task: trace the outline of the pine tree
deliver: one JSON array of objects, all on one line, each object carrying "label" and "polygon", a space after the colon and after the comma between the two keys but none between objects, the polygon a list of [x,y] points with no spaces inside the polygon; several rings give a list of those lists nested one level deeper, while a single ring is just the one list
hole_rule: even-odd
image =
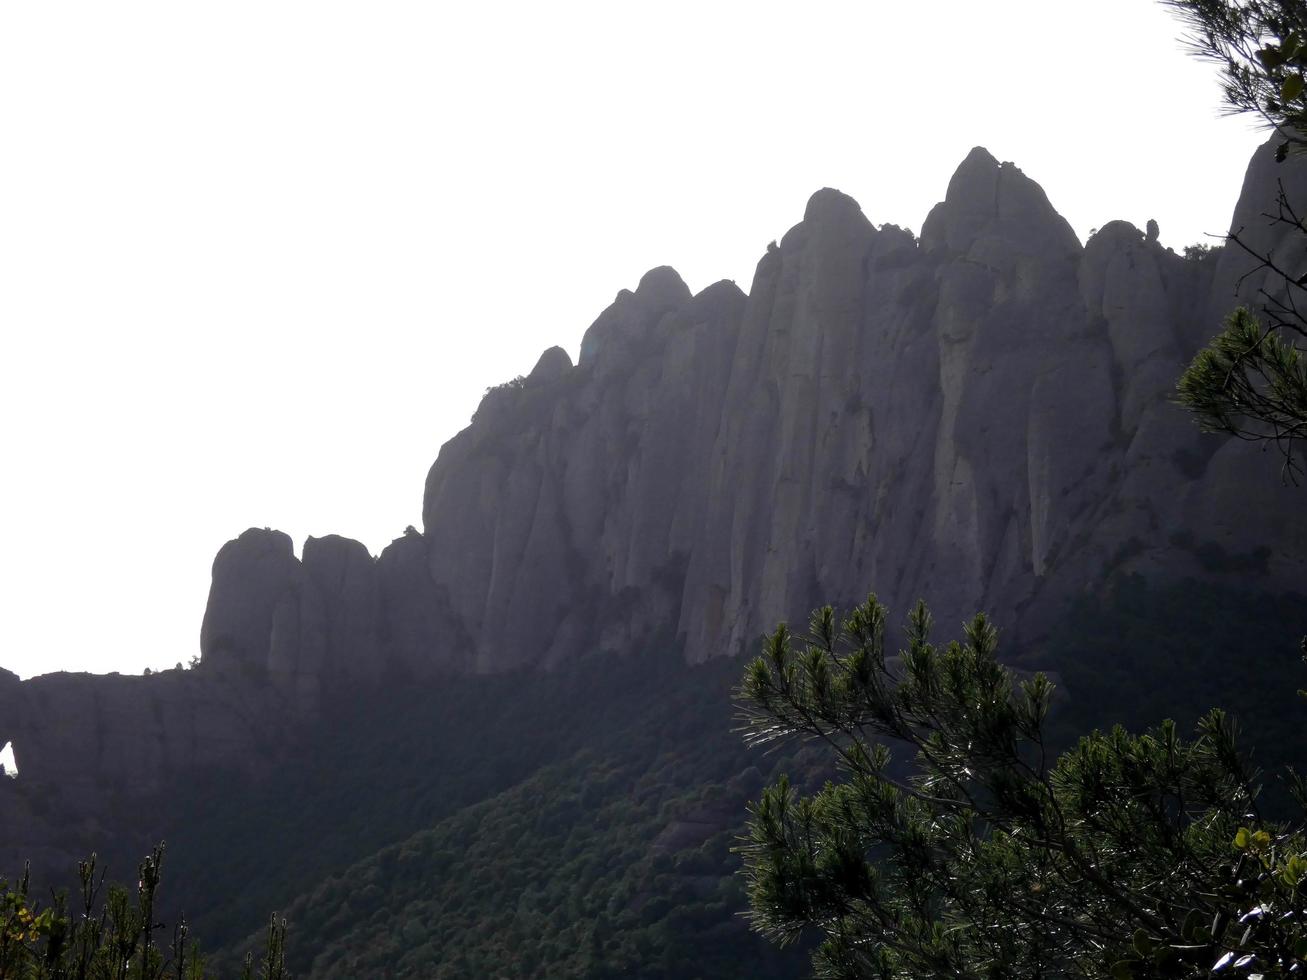
[{"label": "pine tree", "polygon": [[1043,729],[1055,689],[1042,673],[1020,681],[997,661],[997,631],[983,615],[970,621],[963,641],[934,646],[928,610],[919,603],[908,620],[906,646],[894,657],[886,650],[886,612],[873,595],[839,626],[829,606],[814,613],[809,634],[800,641],[783,625],[767,638],[764,654],[748,667],[740,692],[748,740],[762,746],[787,738],[820,740],[839,760],[843,778],[804,798],[784,780],[766,790],[752,811],[748,839],[741,847],[755,928],[784,944],[813,929],[824,939],[813,960],[820,978],[1205,977],[1211,975],[1279,977],[1307,969],[1307,842],[1301,832],[1260,816],[1257,781],[1237,751],[1235,726],[1221,711],[1210,711],[1187,741],[1170,721],[1143,735],[1094,732],[1058,758],[1051,758]]}]

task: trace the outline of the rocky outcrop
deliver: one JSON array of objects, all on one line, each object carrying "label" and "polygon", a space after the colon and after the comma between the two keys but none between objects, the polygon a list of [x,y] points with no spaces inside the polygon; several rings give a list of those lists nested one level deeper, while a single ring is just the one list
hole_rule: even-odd
[{"label": "rocky outcrop", "polygon": [[[947,622],[981,608],[1030,633],[1063,600],[1119,566],[1168,575],[1219,574],[1211,549],[1265,558],[1230,561],[1230,570],[1255,568],[1269,587],[1298,587],[1307,543],[1280,530],[1294,503],[1242,448],[1201,435],[1169,398],[1184,363],[1212,333],[1238,258],[1185,259],[1126,222],[1112,222],[1083,247],[1034,181],[977,147],[964,161],[916,240],[900,228],[874,226],[851,199],[831,189],[814,194],[802,220],[760,261],[748,297],[722,283],[693,297],[670,269],[653,270],[587,330],[577,367],[556,366],[545,382],[493,391],[470,427],[445,446],[428,479],[424,515],[430,579],[446,590],[481,671],[548,663],[596,649],[626,650],[658,634],[677,638],[691,660],[746,648],[770,624],[828,600],[848,603],[873,586],[898,607],[926,595]],[[1253,162],[1236,221],[1273,188],[1264,149]],[[1238,499],[1258,500],[1257,517],[1239,517]]]},{"label": "rocky outcrop", "polygon": [[140,795],[154,791],[179,772],[210,765],[255,771],[274,756],[294,704],[293,698],[266,685],[240,684],[202,675],[199,671],[177,669],[146,676],[99,675],[60,672],[24,681],[17,699],[6,704],[5,727],[19,760],[20,780],[70,788],[77,794],[90,791],[98,782],[113,782],[119,789]]},{"label": "rocky outcrop", "polygon": [[379,648],[381,673],[420,678],[450,672],[467,672],[471,670],[473,649],[451,608],[447,592],[432,581],[427,567],[428,549],[421,535],[411,528],[383,551],[377,562],[380,601]]},{"label": "rocky outcrop", "polygon": [[[1303,491],[1281,486],[1273,461],[1198,430],[1169,399],[1176,376],[1238,298],[1255,302],[1266,277],[1243,278],[1252,260],[1233,249],[1185,259],[1126,222],[1110,222],[1083,247],[1036,183],[978,148],[963,163],[917,237],[893,225],[876,226],[850,197],[828,188],[813,195],[800,222],[759,260],[749,294],[724,281],[693,295],[673,269],[656,268],[619,296],[586,332],[576,364],[558,347],[546,351],[530,374],[487,392],[471,424],[443,447],[426,480],[422,533],[411,528],[374,558],[361,543],[335,536],[308,539],[299,560],[286,534],[250,529],[219,551],[201,634],[201,667],[144,678],[55,675],[23,682],[0,671],[0,742],[14,740],[24,782],[65,785],[85,802],[108,786],[147,796],[174,773],[213,765],[256,771],[334,691],[347,696],[360,683],[550,666],[589,653],[677,645],[691,661],[751,647],[764,629],[827,601],[848,605],[873,587],[898,611],[922,595],[946,624],[985,608],[1015,636],[1035,637],[1071,597],[1118,568],[1165,576],[1226,576],[1272,589],[1301,588],[1307,566],[1307,526],[1296,519]],[[1283,226],[1256,223],[1282,181],[1292,195],[1307,201],[1307,166],[1275,163],[1270,145],[1253,159],[1234,221],[1266,255],[1296,254]]]},{"label": "rocky outcrop", "polygon": [[470,641],[476,670],[498,670],[526,664],[547,664],[583,651],[625,642],[677,617],[684,566],[707,519],[701,505],[724,394],[720,379],[728,374],[746,300],[734,283],[720,283],[693,297],[672,269],[655,269],[631,292],[623,292],[586,334],[579,366],[537,380],[538,368],[523,386],[488,393],[473,425],[446,444],[428,479],[423,511],[430,580],[445,592]]},{"label": "rocky outcrop", "polygon": [[332,674],[347,678],[378,676],[382,669],[379,647],[380,577],[376,561],[362,543],[335,534],[322,537],[309,537],[304,544],[302,561],[305,579],[317,604],[322,609],[323,661],[330,666]]},{"label": "rocky outcrop", "polygon": [[[1261,267],[1262,261],[1269,261],[1294,280],[1307,271],[1307,253],[1302,247],[1301,233],[1297,228],[1297,219],[1307,205],[1307,169],[1300,154],[1294,154],[1282,163],[1276,161],[1276,148],[1282,139],[1274,134],[1254,155],[1247,169],[1243,187],[1228,230],[1239,242],[1223,249],[1217,260],[1207,318],[1214,327],[1199,333],[1198,341],[1209,338],[1232,308],[1240,302],[1259,307],[1269,298],[1285,299],[1284,278],[1271,270]],[[1303,296],[1300,288],[1295,294],[1300,309]],[[1289,208],[1281,208],[1281,191]]]},{"label": "rocky outcrop", "polygon": [[19,771],[17,779],[0,778],[0,874],[14,874],[24,861],[65,881],[67,870],[92,851],[103,851],[126,828],[142,837],[132,848],[148,846],[159,834],[149,802],[177,785],[177,779],[199,773],[237,773],[257,778],[272,773],[305,716],[298,693],[246,678],[179,668],[145,676],[52,673],[18,683],[12,676],[0,679],[0,745],[11,740]]},{"label": "rocky outcrop", "polygon": [[277,689],[293,692],[298,703],[311,710],[325,687],[347,687],[358,680],[377,680],[395,673],[420,676],[467,669],[465,647],[445,592],[432,581],[427,570],[428,548],[421,535],[411,528],[374,559],[362,543],[336,535],[306,539],[302,560],[295,558],[291,539],[280,531],[249,529],[221,549],[214,563],[212,584],[201,633],[202,670],[207,673],[264,677]]},{"label": "rocky outcrop", "polygon": [[214,561],[211,590],[200,634],[201,654],[207,670],[230,674],[236,672],[269,677],[278,687],[298,687],[301,699],[312,698],[318,679],[324,675],[327,623],[322,599],[294,554],[290,537],[279,531],[251,528],[223,547]]}]

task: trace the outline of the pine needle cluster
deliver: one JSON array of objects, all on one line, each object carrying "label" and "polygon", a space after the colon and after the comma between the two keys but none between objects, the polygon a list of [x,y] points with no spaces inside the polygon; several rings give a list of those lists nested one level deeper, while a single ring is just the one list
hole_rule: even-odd
[{"label": "pine needle cluster", "polygon": [[839,759],[842,778],[803,798],[784,779],[767,789],[752,810],[748,839],[741,846],[755,928],[784,944],[813,929],[824,938],[814,960],[818,976],[829,978],[1206,977],[1215,969],[1224,975],[1276,977],[1305,969],[1307,844],[1300,830],[1264,819],[1258,808],[1259,774],[1245,766],[1232,720],[1215,709],[1200,720],[1193,738],[1185,740],[1169,720],[1141,736],[1118,729],[1086,735],[1069,751],[1053,759],[1045,744],[1044,727],[1055,686],[1041,673],[1021,680],[997,661],[997,631],[983,615],[967,624],[964,639],[939,647],[930,642],[931,616],[920,602],[908,618],[905,648],[887,656],[885,610],[872,595],[839,626],[829,606],[814,613],[807,636],[795,637],[783,624],[766,639],[764,653],[749,666],[739,692],[746,739],[760,746],[791,738],[819,740]]}]

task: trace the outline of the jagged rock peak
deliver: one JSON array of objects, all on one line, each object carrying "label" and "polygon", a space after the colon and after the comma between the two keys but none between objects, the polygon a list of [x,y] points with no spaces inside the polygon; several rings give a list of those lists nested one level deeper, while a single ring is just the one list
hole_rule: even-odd
[{"label": "jagged rock peak", "polygon": [[827,186],[812,194],[806,205],[803,220],[791,227],[781,239],[779,249],[770,248],[760,260],[758,270],[770,269],[772,259],[778,259],[781,253],[791,253],[809,247],[814,243],[822,243],[825,248],[841,251],[851,247],[862,248],[866,240],[875,235],[875,230],[856,200],[840,191]]},{"label": "jagged rock peak", "polygon": [[212,585],[201,629],[201,655],[207,667],[227,668],[236,665],[265,666],[269,656],[269,639],[275,609],[282,596],[298,582],[302,573],[300,562],[294,557],[292,538],[283,532],[267,528],[250,528],[223,546],[215,558],[212,570]]},{"label": "jagged rock peak", "polygon": [[825,187],[815,192],[809,199],[805,208],[804,221],[819,223],[846,218],[852,216],[864,217],[861,207],[855,199],[834,188]]},{"label": "jagged rock peak", "polygon": [[314,573],[321,569],[330,569],[336,571],[351,563],[370,564],[376,561],[364,544],[356,540],[336,534],[329,534],[321,537],[309,536],[305,541],[303,548],[303,565]]},{"label": "jagged rock peak", "polygon": [[568,353],[561,347],[555,346],[543,352],[528,376],[528,381],[534,383],[541,383],[550,381],[562,376],[574,366]]},{"label": "jagged rock peak", "polygon": [[921,239],[927,249],[945,248],[964,255],[980,242],[998,240],[1020,252],[1044,258],[1076,258],[1081,252],[1080,242],[1068,222],[1055,211],[1042,188],[1011,162],[1001,163],[983,147],[974,147],[951,177],[945,199],[933,209],[923,225]]},{"label": "jagged rock peak", "polygon": [[215,564],[227,553],[239,552],[247,556],[293,556],[293,541],[288,533],[268,527],[260,528],[250,527],[235,538],[225,543],[219,551]]},{"label": "jagged rock peak", "polygon": [[747,295],[734,280],[723,279],[711,284],[693,296],[690,305],[691,311],[699,311],[717,309],[724,306],[733,308],[739,303],[747,299]]},{"label": "jagged rock peak", "polygon": [[1213,283],[1209,323],[1219,324],[1234,306],[1244,304],[1256,310],[1272,299],[1283,299],[1284,278],[1260,266],[1258,256],[1269,256],[1276,265],[1293,279],[1307,272],[1301,247],[1300,232],[1291,219],[1279,219],[1279,201],[1281,190],[1290,205],[1299,209],[1307,198],[1307,154],[1291,153],[1282,161],[1277,160],[1277,150],[1284,137],[1274,131],[1250,159],[1229,228],[1230,233],[1240,243],[1222,250]]},{"label": "jagged rock peak", "polygon": [[650,270],[642,276],[635,292],[622,290],[611,305],[600,315],[583,336],[580,351],[579,363],[583,365],[593,362],[602,353],[628,351],[635,348],[664,315],[682,307],[691,299],[691,292],[677,272],[669,266],[661,266]]},{"label": "jagged rock peak", "polygon": [[1090,237],[1085,246],[1087,257],[1096,252],[1115,251],[1127,246],[1139,244],[1145,240],[1145,234],[1128,220],[1114,219],[1101,227]]},{"label": "jagged rock peak", "polygon": [[723,279],[713,283],[696,293],[690,300],[671,315],[663,317],[653,334],[659,347],[665,349],[678,335],[700,328],[707,328],[710,333],[715,333],[738,323],[748,302],[748,295],[732,280]]},{"label": "jagged rock peak", "polygon": [[1279,191],[1282,185],[1287,199],[1297,207],[1307,192],[1307,156],[1300,153],[1289,154],[1283,161],[1278,159],[1278,149],[1284,137],[1275,132],[1258,148],[1250,159],[1229,229],[1232,234],[1254,235],[1271,228],[1276,236],[1286,231],[1274,218]]},{"label": "jagged rock peak", "polygon": [[679,305],[691,297],[690,290],[676,270],[669,266],[660,266],[649,270],[641,277],[635,293],[636,297],[655,303],[665,303],[669,305]]}]

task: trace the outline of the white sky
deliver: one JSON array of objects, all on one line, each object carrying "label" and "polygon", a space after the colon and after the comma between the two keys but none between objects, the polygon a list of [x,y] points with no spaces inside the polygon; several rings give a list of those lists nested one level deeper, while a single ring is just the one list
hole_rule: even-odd
[{"label": "white sky", "polygon": [[1249,154],[1263,137],[1246,120],[1221,118],[1214,70],[1182,53],[1171,12],[1149,0],[935,0],[928,21],[896,2],[466,3],[463,2],[0,3],[0,665],[26,676],[58,669],[135,672],[196,654],[211,561],[221,544],[248,526],[277,526],[296,538],[337,532],[361,539],[375,552],[420,518],[423,478],[441,443],[466,424],[484,388],[529,370],[542,349],[560,343],[575,356],[582,332],[615,295],[653,265],[673,264],[694,290],[729,277],[746,289],[766,244],[799,220],[809,194],[828,185],[853,195],[872,221],[919,227],[969,148],[979,143],[1039,181],[1081,236],[1114,218],[1160,221],[1162,241],[1178,249],[1226,226]]},{"label": "white sky", "polygon": [[6,775],[13,777],[18,774],[18,769],[12,747],[12,743],[7,742],[2,746],[0,746],[0,766],[4,766]]}]

